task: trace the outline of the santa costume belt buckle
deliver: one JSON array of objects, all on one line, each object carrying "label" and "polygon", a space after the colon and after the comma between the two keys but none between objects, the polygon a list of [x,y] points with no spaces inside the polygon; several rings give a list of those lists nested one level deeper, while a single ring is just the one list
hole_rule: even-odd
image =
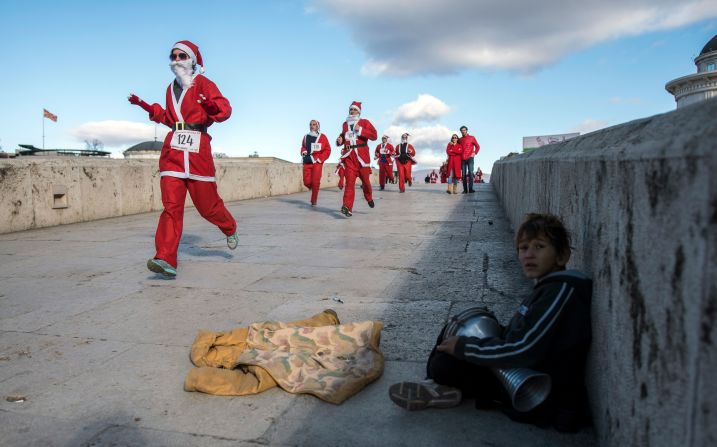
[{"label": "santa costume belt buckle", "polygon": [[178,131],[191,130],[206,133],[207,127],[203,125],[199,124],[195,124],[183,122],[176,122],[173,127],[173,131]]}]

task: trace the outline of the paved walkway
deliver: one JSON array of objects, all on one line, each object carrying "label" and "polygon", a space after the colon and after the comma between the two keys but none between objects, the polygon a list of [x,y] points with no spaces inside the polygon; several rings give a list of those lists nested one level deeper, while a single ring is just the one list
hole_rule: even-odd
[{"label": "paved walkway", "polygon": [[[476,411],[471,400],[454,409],[409,413],[392,404],[386,395],[389,385],[400,380],[422,378],[426,358],[442,325],[453,312],[481,303],[493,307],[501,320],[507,320],[518,299],[531,287],[520,274],[511,243],[512,234],[491,187],[481,184],[476,194],[448,196],[441,185],[417,185],[400,195],[392,184],[387,192],[376,192],[374,210],[358,199],[351,219],[339,215],[339,190],[322,190],[317,209],[307,207],[308,193],[231,203],[229,209],[239,221],[240,244],[236,252],[227,251],[222,234],[199,217],[194,209],[187,210],[177,280],[162,280],[146,270],[145,262],[153,253],[153,236],[158,215],[154,213],[57,227],[0,236],[0,445],[159,445],[436,446],[441,445],[530,446],[593,445],[590,430],[573,436],[516,424],[496,411]],[[378,318],[385,323],[381,344],[387,360],[383,377],[339,407],[275,388],[257,396],[230,398],[183,392],[182,383],[189,368],[188,350],[198,329],[225,330],[266,319],[293,320],[327,309],[334,308],[344,322]],[[8,402],[7,396],[25,396],[25,402]]]}]

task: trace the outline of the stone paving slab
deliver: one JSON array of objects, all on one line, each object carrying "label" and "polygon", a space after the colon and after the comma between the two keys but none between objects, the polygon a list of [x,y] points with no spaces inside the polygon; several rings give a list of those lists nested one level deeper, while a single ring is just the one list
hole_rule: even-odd
[{"label": "stone paving slab", "polygon": [[[506,322],[530,284],[520,274],[507,221],[489,185],[479,185],[476,195],[446,195],[442,186],[418,184],[399,195],[394,184],[375,194],[376,209],[369,209],[358,190],[354,217],[347,219],[339,214],[341,192],[322,189],[317,208],[308,207],[308,193],[230,203],[227,207],[238,218],[240,241],[237,251],[228,251],[224,235],[187,208],[177,278],[168,281],[146,270],[145,261],[153,255],[154,232],[159,212],[0,235],[0,445],[182,446],[270,445],[274,446],[343,445],[593,445],[590,429],[572,437],[513,423],[496,411],[476,411],[471,401],[451,410],[408,413],[389,402],[387,388],[395,381],[423,378],[426,358],[441,327],[452,314],[471,305],[488,305]],[[304,318],[327,308],[335,308],[343,322],[377,319],[383,322],[382,347],[387,362],[383,377],[338,407],[309,396],[293,395],[275,388],[249,397],[223,397],[183,392],[182,383],[191,367],[188,350],[198,330],[225,331],[260,320],[290,320]],[[26,396],[25,402],[9,402],[8,396]]]}]

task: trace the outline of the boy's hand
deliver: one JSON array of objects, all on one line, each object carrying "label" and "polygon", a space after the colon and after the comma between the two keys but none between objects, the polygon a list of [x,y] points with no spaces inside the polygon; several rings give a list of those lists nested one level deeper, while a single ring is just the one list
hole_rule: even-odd
[{"label": "boy's hand", "polygon": [[458,336],[452,336],[443,340],[443,342],[435,348],[439,351],[446,353],[450,355],[454,355],[457,342],[459,338]]}]

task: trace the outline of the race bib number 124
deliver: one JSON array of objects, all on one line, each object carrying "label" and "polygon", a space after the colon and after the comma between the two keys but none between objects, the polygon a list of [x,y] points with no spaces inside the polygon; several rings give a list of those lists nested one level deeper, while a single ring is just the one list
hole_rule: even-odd
[{"label": "race bib number 124", "polygon": [[180,130],[174,132],[170,145],[172,149],[173,149],[197,153],[199,152],[200,144],[201,132],[195,131]]}]

